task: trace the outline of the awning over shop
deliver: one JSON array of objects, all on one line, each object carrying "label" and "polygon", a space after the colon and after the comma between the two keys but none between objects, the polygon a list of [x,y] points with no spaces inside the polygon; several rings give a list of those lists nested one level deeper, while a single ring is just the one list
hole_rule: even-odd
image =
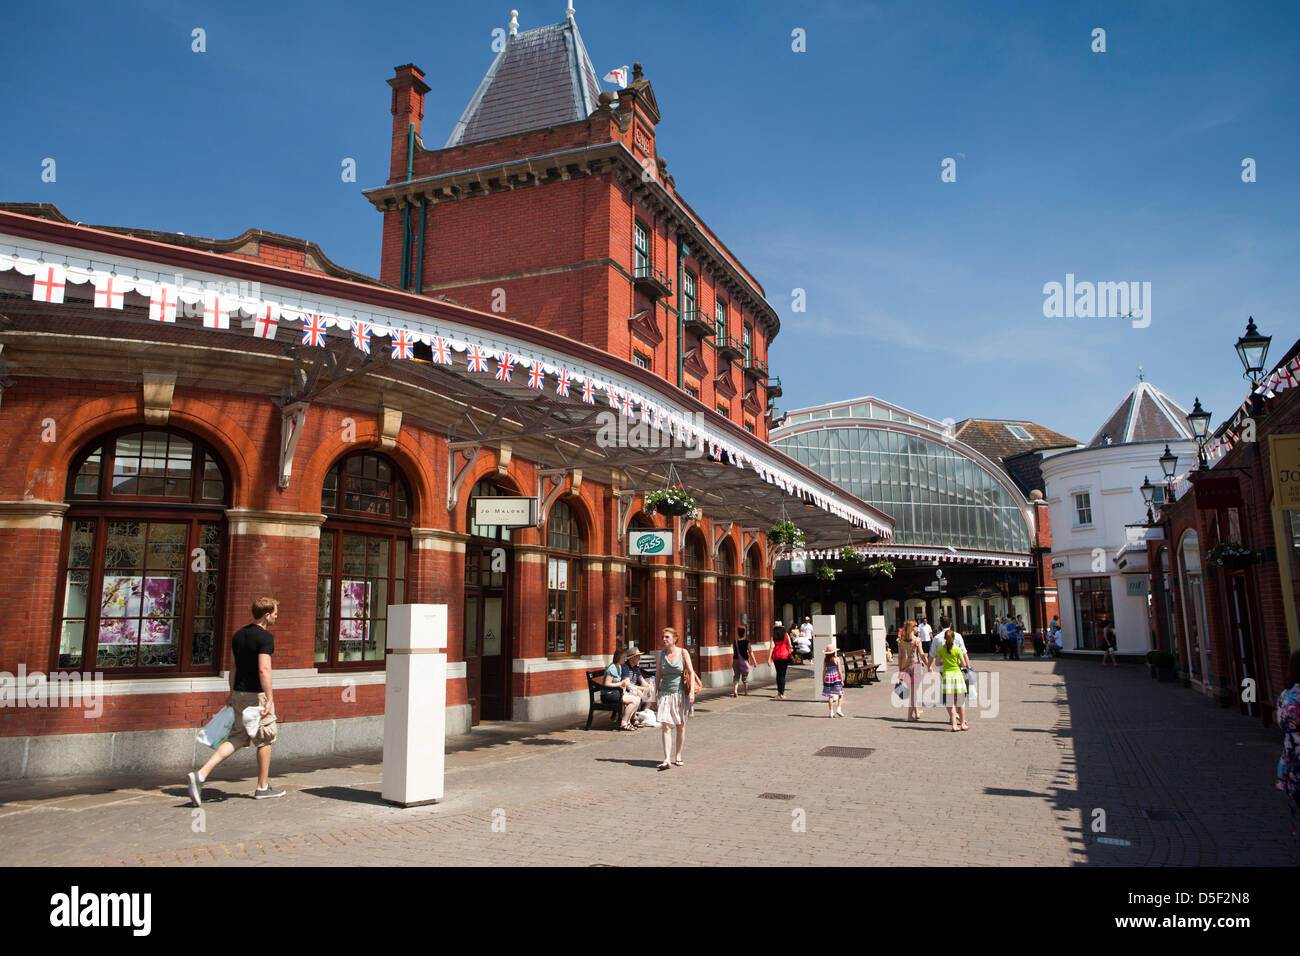
[{"label": "awning over shop", "polygon": [[[288,270],[159,242],[0,212],[0,290],[9,290],[3,309],[11,316],[57,317],[64,332],[75,331],[68,320],[85,320],[86,334],[111,334],[161,342],[202,339],[206,347],[263,356],[290,365],[288,383],[278,399],[282,412],[281,486],[290,482],[296,437],[312,403],[348,382],[381,390],[386,381],[413,385],[429,394],[419,415],[449,436],[448,507],[456,505],[469,461],[481,447],[495,448],[540,466],[538,498],[557,494],[564,474],[583,475],[613,485],[624,518],[639,494],[666,486],[672,473],[711,518],[761,532],[787,516],[803,530],[809,547],[860,545],[890,537],[894,520],[707,408],[648,371],[571,339],[515,321],[382,286]],[[25,374],[54,374],[58,369],[23,369]],[[28,326],[31,337],[45,334],[42,326]]]}]

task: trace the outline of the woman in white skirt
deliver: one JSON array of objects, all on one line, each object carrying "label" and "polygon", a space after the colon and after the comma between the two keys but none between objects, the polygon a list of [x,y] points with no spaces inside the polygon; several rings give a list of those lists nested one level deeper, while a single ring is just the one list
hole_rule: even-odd
[{"label": "woman in white skirt", "polygon": [[664,759],[656,768],[662,771],[670,768],[670,736],[674,726],[676,730],[675,766],[683,766],[682,755],[686,717],[694,699],[694,673],[689,654],[681,647],[678,632],[673,628],[664,628],[662,635],[663,646],[656,670],[657,717],[661,725]]}]

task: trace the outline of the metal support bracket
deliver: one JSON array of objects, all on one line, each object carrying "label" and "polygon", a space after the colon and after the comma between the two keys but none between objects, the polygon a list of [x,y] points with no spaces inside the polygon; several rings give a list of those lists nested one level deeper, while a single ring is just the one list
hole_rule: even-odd
[{"label": "metal support bracket", "polygon": [[309,403],[298,402],[282,407],[281,412],[281,438],[278,486],[282,490],[287,489],[290,483],[294,455],[305,424]]},{"label": "metal support bracket", "polygon": [[[563,476],[557,477],[539,475],[537,479],[537,497],[539,502],[536,526],[540,529],[543,524],[551,506],[564,490],[564,481]],[[543,498],[544,485],[546,481],[551,481],[555,487]]]},{"label": "metal support bracket", "polygon": [[[447,510],[452,513],[458,505],[460,489],[469,471],[477,458],[477,450],[466,447],[448,449],[448,487]],[[457,457],[463,458],[463,463],[458,469],[456,463]]]}]

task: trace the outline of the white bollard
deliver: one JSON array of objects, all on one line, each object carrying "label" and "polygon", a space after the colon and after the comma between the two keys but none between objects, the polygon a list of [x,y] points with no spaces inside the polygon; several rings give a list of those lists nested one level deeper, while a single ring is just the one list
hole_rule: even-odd
[{"label": "white bollard", "polygon": [[382,800],[405,807],[441,801],[444,794],[447,615],[447,605],[418,604],[388,606]]}]

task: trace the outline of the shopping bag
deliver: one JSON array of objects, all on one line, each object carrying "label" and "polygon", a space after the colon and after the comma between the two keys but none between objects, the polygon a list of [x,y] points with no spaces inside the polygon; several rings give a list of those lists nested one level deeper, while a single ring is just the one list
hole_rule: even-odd
[{"label": "shopping bag", "polygon": [[235,714],[232,707],[225,705],[217,713],[199,732],[196,736],[197,741],[210,748],[215,749],[228,738],[234,727]]},{"label": "shopping bag", "polygon": [[243,709],[241,716],[241,721],[247,734],[250,739],[256,736],[259,728],[261,715],[261,709],[259,705],[254,705]]},{"label": "shopping bag", "polygon": [[976,700],[976,675],[972,668],[964,668],[963,675],[966,682],[967,690],[967,704],[973,704]]},{"label": "shopping bag", "polygon": [[893,692],[900,700],[905,701],[909,700],[910,692],[908,684],[900,680],[893,688]]}]

